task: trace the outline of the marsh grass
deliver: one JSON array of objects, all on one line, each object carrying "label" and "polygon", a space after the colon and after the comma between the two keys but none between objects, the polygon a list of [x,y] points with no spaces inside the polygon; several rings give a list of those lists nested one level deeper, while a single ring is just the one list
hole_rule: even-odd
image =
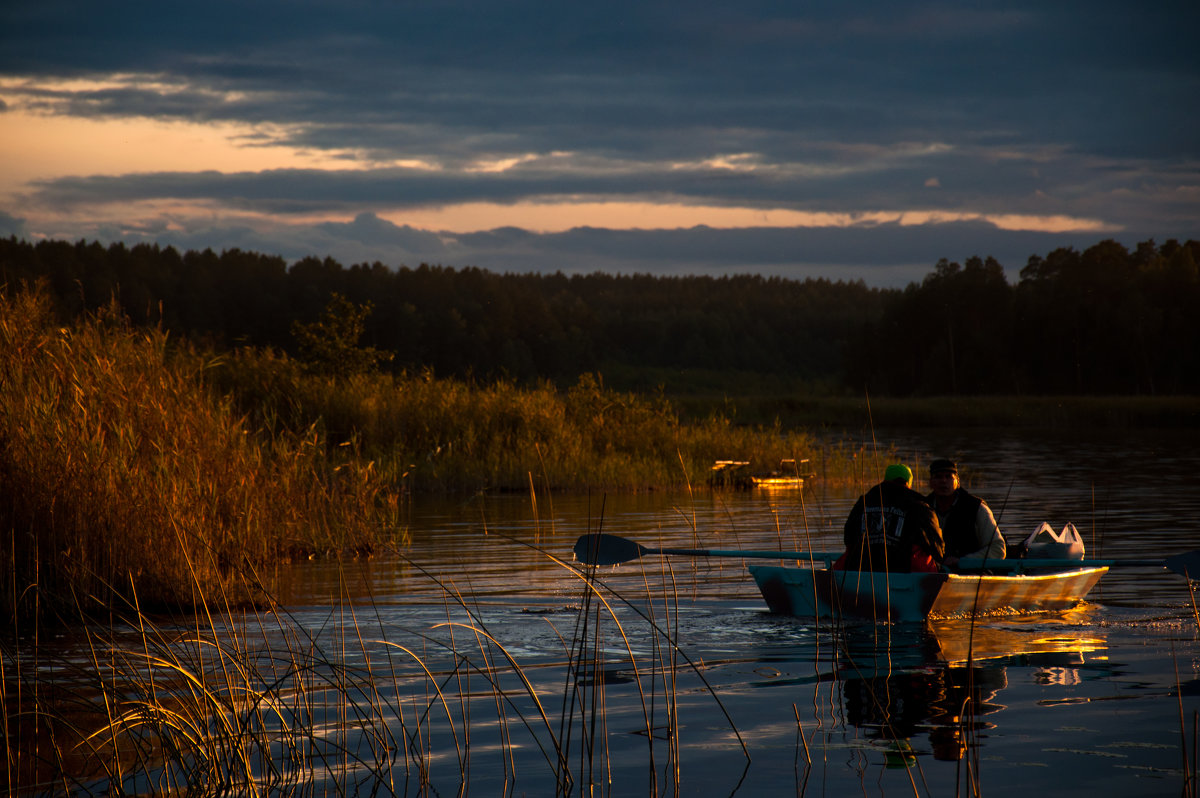
[{"label": "marsh grass", "polygon": [[[813,443],[804,434],[738,426],[721,417],[684,425],[666,401],[613,392],[588,375],[569,391],[370,374],[338,379],[307,372],[280,354],[254,350],[215,354],[129,324],[113,307],[67,327],[56,322],[38,291],[0,292],[0,528],[4,553],[1,605],[13,634],[0,641],[6,749],[4,780],[10,792],[216,795],[254,789],[285,793],[422,792],[446,774],[466,785],[482,760],[499,756],[506,790],[517,782],[518,747],[536,747],[557,793],[612,791],[613,751],[607,697],[613,643],[623,648],[640,697],[651,794],[679,787],[678,686],[681,670],[705,679],[677,644],[678,596],[670,570],[645,608],[619,595],[593,573],[562,563],[580,583],[581,608],[571,634],[562,634],[567,690],[556,717],[524,668],[465,595],[443,584],[446,622],[424,629],[385,628],[374,605],[338,604],[319,628],[295,618],[276,602],[274,586],[288,559],[330,555],[349,563],[387,547],[399,555],[403,496],[410,490],[550,487],[636,489],[690,485],[716,460],[732,456],[767,463],[808,457]],[[654,642],[648,659],[630,645],[625,623],[647,624]],[[816,458],[827,476],[854,469],[823,453]]]},{"label": "marsh grass", "polygon": [[373,460],[392,481],[414,491],[526,490],[532,472],[549,488],[567,491],[677,489],[689,478],[680,469],[680,459],[693,480],[708,474],[715,460],[735,458],[767,470],[786,458],[806,459],[820,446],[805,432],[739,425],[718,414],[683,423],[671,403],[660,396],[642,396],[609,390],[601,378],[587,373],[565,392],[546,382],[529,388],[502,381],[481,385],[455,379],[438,379],[429,374],[358,374],[346,379],[311,374],[281,354],[264,350],[240,350],[224,357],[210,375],[262,429],[292,433],[314,428],[335,444],[352,444],[361,457]]},{"label": "marsh grass", "polygon": [[250,348],[216,353],[171,340],[161,331],[131,326],[114,306],[67,327],[58,324],[39,290],[0,290],[0,543],[6,550],[0,607],[15,618],[51,616],[60,601],[73,608],[86,601],[101,611],[135,587],[144,606],[195,606],[199,592],[234,602],[260,600],[271,588],[273,567],[291,557],[366,555],[402,531],[404,497],[415,491],[525,490],[534,483],[547,490],[644,490],[705,483],[715,460],[734,458],[764,472],[786,459],[808,461],[826,483],[855,478],[857,450],[820,445],[804,432],[736,424],[722,414],[684,423],[667,400],[611,391],[598,376],[584,374],[570,390],[500,382],[484,385],[417,374],[359,373],[342,378],[315,372],[277,352]]},{"label": "marsh grass", "polygon": [[[556,560],[580,586],[579,610],[561,638],[565,660],[528,669],[490,629],[485,613],[454,587],[411,563],[420,577],[434,581],[444,599],[445,620],[418,629],[384,623],[374,603],[334,605],[322,624],[303,621],[280,608],[270,612],[244,608],[172,621],[143,612],[134,600],[106,624],[78,626],[72,640],[2,648],[6,744],[4,784],[12,794],[160,794],[221,795],[247,792],[281,794],[440,794],[469,792],[472,773],[488,773],[488,788],[512,795],[519,784],[541,785],[557,795],[610,794],[613,788],[612,736],[628,732],[608,728],[607,682],[615,672],[630,672],[641,702],[648,795],[677,790],[680,783],[676,683],[681,667],[700,672],[680,650],[671,621],[674,590],[649,603],[659,609],[649,612],[612,590],[591,570]],[[628,633],[629,623],[645,624],[657,642],[649,655],[637,655]],[[560,667],[567,678],[559,694],[537,670]],[[669,784],[658,785],[663,758]]]},{"label": "marsh grass", "polygon": [[1,582],[5,615],[18,619],[52,614],[59,605],[96,612],[131,600],[135,588],[142,606],[196,606],[202,594],[232,602],[252,599],[280,559],[326,551],[367,553],[376,543],[380,527],[399,506],[374,464],[352,457],[347,449],[330,449],[315,430],[265,437],[249,426],[230,401],[207,390],[203,376],[210,363],[192,348],[171,346],[164,333],[133,328],[111,309],[70,328],[56,326],[37,292],[20,292],[0,297],[0,524],[6,556]]}]

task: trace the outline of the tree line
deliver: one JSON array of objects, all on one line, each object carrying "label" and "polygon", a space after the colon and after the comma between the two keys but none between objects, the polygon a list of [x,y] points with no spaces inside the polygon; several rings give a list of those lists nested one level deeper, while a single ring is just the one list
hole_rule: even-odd
[{"label": "tree line", "polygon": [[666,372],[692,369],[772,375],[876,395],[1071,394],[1179,394],[1200,390],[1200,341],[1192,318],[1200,303],[1200,241],[1142,242],[1132,251],[1109,239],[1082,251],[1066,248],[1030,258],[1013,286],[995,259],[940,260],[925,278],[902,289],[871,288],[861,281],[798,280],[750,275],[716,277],[589,274],[496,273],[476,268],[430,266],[390,268],[379,262],[344,266],[331,258],[308,257],[289,265],[283,258],[235,249],[180,252],[171,247],[58,241],[28,242],[14,238],[0,240],[0,285],[44,283],[65,320],[116,301],[132,321],[224,348],[246,345],[299,353],[298,330],[325,317],[340,298],[361,325],[361,346],[387,357],[369,358],[381,368],[448,376],[573,384],[579,375],[618,367]]},{"label": "tree line", "polygon": [[1001,265],[992,258],[970,258],[962,265],[942,259],[928,276],[888,299],[883,315],[868,325],[847,356],[846,384],[871,387],[883,395],[1047,395],[1193,395],[1200,387],[1200,338],[1194,318],[1200,306],[1200,241],[1141,242],[1132,252],[1114,240],[1104,240],[1080,252],[1068,247],[1028,259],[1015,286],[1008,284]]}]

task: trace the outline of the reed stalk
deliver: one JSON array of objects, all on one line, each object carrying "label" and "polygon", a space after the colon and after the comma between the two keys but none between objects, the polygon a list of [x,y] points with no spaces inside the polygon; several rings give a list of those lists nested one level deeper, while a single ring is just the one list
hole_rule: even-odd
[{"label": "reed stalk", "polygon": [[[374,465],[327,449],[316,430],[265,439],[249,426],[230,401],[208,390],[203,374],[212,365],[195,349],[172,345],[162,332],[133,328],[111,308],[68,329],[54,324],[45,303],[34,291],[0,295],[0,491],[0,517],[6,566],[0,573],[0,601],[7,616],[30,618],[60,611],[102,612],[127,601],[135,587],[141,604],[148,607],[197,606],[205,596],[226,596],[234,603],[262,599],[263,580],[280,559],[326,552],[370,552],[380,536],[379,522],[396,504]],[[59,602],[74,591],[87,605]]]}]

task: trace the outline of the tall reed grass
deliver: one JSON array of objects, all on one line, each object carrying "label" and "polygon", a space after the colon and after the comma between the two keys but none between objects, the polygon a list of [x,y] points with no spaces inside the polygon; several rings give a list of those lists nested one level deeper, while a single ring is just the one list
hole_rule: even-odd
[{"label": "tall reed grass", "polygon": [[[704,481],[716,459],[739,459],[765,471],[783,460],[809,458],[820,446],[804,431],[785,431],[780,428],[739,426],[719,414],[685,424],[666,399],[612,391],[596,375],[584,374],[572,388],[563,392],[548,382],[530,388],[503,381],[482,385],[424,374],[359,374],[347,379],[310,374],[283,354],[258,349],[232,352],[211,375],[263,429],[295,432],[314,425],[333,442],[352,444],[364,457],[374,460],[391,479],[415,491],[527,490],[532,476],[540,487],[559,490],[615,490],[680,489],[690,480]],[[839,462],[832,470],[841,474],[847,468]]]},{"label": "tall reed grass", "polygon": [[[617,754],[610,739],[628,737],[627,719],[610,731],[604,690],[612,673],[630,673],[640,700],[648,795],[677,791],[680,785],[676,681],[682,669],[704,677],[682,652],[672,622],[674,596],[668,583],[645,611],[597,578],[596,571],[555,560],[575,578],[581,599],[560,630],[563,658],[528,667],[489,628],[487,616],[466,596],[412,562],[418,578],[431,579],[444,596],[444,622],[404,628],[372,603],[341,602],[319,625],[280,609],[267,613],[255,608],[170,622],[130,605],[109,623],[78,628],[72,638],[16,649],[1,645],[6,753],[1,781],[11,794],[144,794],[465,795],[485,773],[488,794],[612,795],[613,759],[628,774],[628,744]],[[631,624],[647,625],[655,642],[649,654],[630,643]],[[560,697],[552,675],[565,675]]]},{"label": "tall reed grass", "polygon": [[[31,289],[0,294],[0,511],[0,546],[6,553],[0,604],[7,614],[39,615],[44,602],[103,608],[136,588],[144,605],[195,604],[200,592],[238,602],[248,597],[223,593],[269,579],[270,567],[282,558],[327,553],[366,553],[398,529],[402,498],[408,491],[551,490],[680,489],[705,480],[716,460],[737,458],[762,471],[786,459],[807,460],[825,482],[858,478],[855,451],[822,447],[805,432],[739,425],[720,415],[684,424],[666,399],[609,391],[600,377],[586,374],[567,392],[546,383],[529,389],[505,382],[482,385],[419,374],[360,373],[348,378],[316,374],[279,352],[251,349],[214,353],[169,340],[162,331],[132,327],[113,307],[68,327],[57,324],[42,293]],[[231,580],[231,574],[249,572],[256,578]]]},{"label": "tall reed grass", "polygon": [[[524,729],[543,751],[562,795],[576,783],[601,784],[606,753],[602,653],[623,632],[612,604],[584,599],[587,617],[565,648],[574,698],[563,705],[556,725],[513,659],[461,596],[447,590],[448,602],[467,611],[467,620],[448,618],[444,632],[370,638],[349,609],[332,649],[272,605],[277,567],[288,559],[324,554],[363,555],[398,540],[405,491],[533,487],[628,489],[689,486],[717,459],[732,457],[766,463],[806,458],[815,444],[804,434],[737,426],[721,417],[684,425],[666,401],[609,391],[598,377],[584,376],[571,391],[500,383],[484,386],[421,375],[360,374],[343,380],[311,373],[280,353],[258,350],[212,353],[131,324],[113,307],[68,326],[58,323],[40,292],[0,290],[0,606],[14,635],[2,639],[6,786],[75,791],[224,793],[252,786],[286,790],[324,778],[340,786],[358,778],[400,793],[395,776],[427,786],[431,770],[451,749],[468,774],[472,678],[488,685],[504,741]],[[664,598],[649,621],[656,633],[655,661],[646,665],[645,732],[652,753],[661,735],[676,766],[674,682],[684,658],[670,629],[673,603]],[[43,621],[51,617],[83,637],[87,661],[56,661]],[[174,607],[196,611],[191,628],[160,624],[157,613]],[[424,653],[432,646],[449,650],[457,666],[434,673]],[[853,458],[819,457],[826,475],[853,471]],[[383,662],[396,679],[385,690],[375,677],[371,662]],[[589,598],[606,590],[596,579],[579,572]],[[589,769],[572,773],[574,750]]]},{"label": "tall reed grass", "polygon": [[[806,433],[740,426],[721,416],[684,424],[665,399],[609,391],[598,376],[585,375],[567,392],[546,383],[529,389],[505,382],[483,385],[422,375],[362,373],[346,378],[313,373],[280,352],[252,349],[213,353],[170,340],[162,331],[132,327],[113,307],[68,327],[57,324],[42,293],[22,290],[0,295],[0,446],[0,544],[6,552],[1,607],[10,614],[38,615],[43,602],[102,608],[136,588],[144,605],[195,604],[201,592],[237,602],[247,597],[222,592],[269,579],[271,564],[283,558],[321,553],[366,553],[398,529],[402,498],[408,491],[453,490],[633,490],[687,487],[706,478],[715,460],[737,458],[763,471],[785,459],[810,460],[827,482],[854,477],[856,452],[823,449]],[[255,579],[230,580],[233,573],[256,573]]]},{"label": "tall reed grass", "polygon": [[332,448],[312,429],[265,437],[249,426],[230,401],[206,389],[203,374],[212,364],[189,346],[172,346],[162,332],[133,328],[112,309],[70,328],[57,325],[36,291],[0,295],[0,549],[5,553],[0,604],[8,618],[26,618],[62,607],[92,611],[131,603],[135,591],[143,606],[195,605],[205,597],[233,602],[253,598],[247,594],[281,558],[325,551],[369,551],[398,500],[374,465]]}]

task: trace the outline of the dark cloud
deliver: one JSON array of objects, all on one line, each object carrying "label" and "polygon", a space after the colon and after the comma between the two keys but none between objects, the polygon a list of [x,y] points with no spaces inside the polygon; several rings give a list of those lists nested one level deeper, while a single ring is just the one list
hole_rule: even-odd
[{"label": "dark cloud", "polygon": [[0,71],[20,74],[143,73],[181,80],[190,88],[81,92],[73,106],[76,113],[287,121],[303,124],[302,141],[321,143],[323,126],[335,125],[331,146],[383,146],[379,131],[386,130],[397,150],[489,132],[502,134],[505,152],[605,146],[634,154],[653,144],[656,132],[675,131],[674,147],[686,148],[691,134],[708,140],[715,131],[782,134],[817,140],[889,141],[898,136],[951,139],[1003,127],[1033,139],[1055,132],[1090,149],[1121,151],[1128,135],[1122,120],[1161,120],[1142,131],[1143,141],[1165,155],[1195,154],[1198,144],[1174,133],[1172,122],[1196,118],[1197,68],[1189,33],[1200,19],[1192,3],[1171,2],[1134,10],[1126,3],[994,3],[965,8],[949,3],[802,4],[782,3],[690,3],[686,13],[666,2],[607,3],[602,6],[494,0],[486,3],[209,3],[193,6],[129,3],[8,4],[0,20]]},{"label": "dark cloud", "polygon": [[[891,261],[909,269],[964,250],[967,236],[1021,258],[1057,240],[976,225],[887,230],[577,231],[549,236],[494,231],[449,239],[435,231],[389,229],[377,217],[411,207],[553,198],[653,201],[836,212],[906,211],[1072,217],[1100,221],[1105,235],[1150,230],[1159,238],[1200,236],[1200,64],[1193,54],[1200,4],[1176,0],[1135,7],[1124,0],[983,2],[694,2],[627,0],[594,5],[523,0],[317,1],[272,0],[194,4],[47,0],[0,5],[0,71],[6,104],[83,117],[228,122],[252,126],[262,139],[387,163],[422,161],[437,169],[403,168],[79,175],[33,183],[20,206],[80,214],[74,229],[88,229],[87,210],[104,202],[192,200],[237,223],[178,219],[158,233],[131,218],[129,234],[214,240],[217,247],[275,242],[275,232],[248,214],[276,214],[296,245],[354,260],[393,252],[404,258],[469,259],[481,266],[550,263],[573,255],[599,267],[641,263],[645,256],[620,247],[644,247],[682,268],[741,268],[806,263],[849,269],[853,251],[863,271]],[[286,217],[323,212],[358,216],[353,223],[296,227]],[[535,157],[501,173],[473,171],[482,161]],[[743,157],[754,170],[721,167],[718,159]],[[54,81],[105,77],[103,86]]]},{"label": "dark cloud", "polygon": [[21,239],[25,239],[29,238],[29,232],[25,220],[0,210],[0,236],[5,238],[14,236]]},{"label": "dark cloud", "polygon": [[31,205],[64,209],[117,202],[170,199],[203,202],[216,206],[286,215],[325,212],[342,214],[474,202],[514,203],[522,200],[563,197],[681,203],[822,212],[923,211],[941,209],[986,214],[1073,216],[1105,222],[1112,229],[1163,226],[1188,236],[1195,231],[1196,193],[1170,191],[1181,181],[1200,185],[1200,166],[1160,171],[1152,164],[1046,162],[1035,153],[1010,153],[1002,158],[980,156],[978,152],[861,152],[856,157],[814,154],[810,164],[775,165],[746,172],[702,164],[674,167],[662,163],[596,162],[544,159],[497,173],[405,168],[330,170],[279,169],[229,174],[211,171],[58,178],[36,182],[25,200]]}]

